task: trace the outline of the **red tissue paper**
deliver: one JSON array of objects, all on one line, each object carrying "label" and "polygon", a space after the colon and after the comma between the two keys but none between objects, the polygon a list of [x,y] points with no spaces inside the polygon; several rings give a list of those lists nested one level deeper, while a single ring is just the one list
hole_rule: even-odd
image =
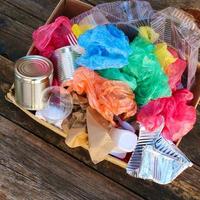
[{"label": "red tissue paper", "polygon": [[194,124],[196,120],[196,111],[194,107],[192,106],[187,105],[187,102],[191,100],[193,98],[193,94],[188,90],[186,89],[183,89],[175,91],[171,97],[157,99],[150,102],[146,105],[142,107],[137,116],[137,120],[142,124],[144,125],[147,130],[152,131],[156,130],[161,124],[163,121],[163,117],[165,124],[162,133],[165,138],[175,142],[182,138],[185,135],[192,129]]},{"label": "red tissue paper", "polygon": [[50,24],[46,24],[40,27],[36,30],[33,33],[33,41],[36,48],[39,52],[39,55],[44,56],[50,58],[54,50],[60,48],[64,46],[69,45],[68,38],[67,40],[67,36],[71,31],[71,25],[70,21],[67,17],[61,16],[54,21],[54,22]]}]

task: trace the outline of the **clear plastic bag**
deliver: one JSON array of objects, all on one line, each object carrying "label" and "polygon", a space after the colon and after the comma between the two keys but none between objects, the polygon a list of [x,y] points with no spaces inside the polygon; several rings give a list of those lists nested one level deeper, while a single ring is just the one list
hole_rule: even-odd
[{"label": "clear plastic bag", "polygon": [[127,36],[132,40],[134,36],[135,36],[137,31],[135,28],[144,25],[148,24],[150,17],[153,13],[154,12],[149,2],[145,1],[142,1],[132,0],[130,1],[119,1],[107,3],[100,4],[89,10],[75,17],[71,20],[74,23],[82,26],[85,24],[90,25],[93,27],[97,25],[101,25],[110,23],[115,24],[126,33]]},{"label": "clear plastic bag", "polygon": [[155,13],[151,16],[151,20],[150,24],[153,29],[160,35],[159,40],[159,41],[163,41],[167,43],[169,47],[170,46],[177,50],[178,53],[181,59],[186,60],[187,60],[188,65],[187,76],[187,88],[190,89],[193,83],[197,67],[198,60],[198,56],[200,45],[200,30],[192,19],[183,11],[176,8],[170,7]]}]

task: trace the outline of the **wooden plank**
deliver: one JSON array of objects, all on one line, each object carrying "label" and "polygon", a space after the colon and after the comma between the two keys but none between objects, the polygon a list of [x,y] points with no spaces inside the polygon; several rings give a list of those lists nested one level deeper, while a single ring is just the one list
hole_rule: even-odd
[{"label": "wooden plank", "polygon": [[34,29],[31,27],[23,24],[1,13],[0,14],[0,54],[5,55],[9,58],[15,60],[24,55],[25,55],[32,42],[32,33]]},{"label": "wooden plank", "polygon": [[49,16],[57,4],[58,4],[59,0],[44,0],[40,1],[36,0],[5,0],[14,6],[21,9],[21,10],[25,11],[33,16],[34,16],[41,20],[46,20]]},{"label": "wooden plank", "polygon": [[[28,117],[22,112],[13,105],[9,103],[4,100],[4,93],[9,87],[12,82],[12,78],[7,79],[7,75],[12,74],[13,68],[13,64],[9,61],[4,58],[0,57],[0,84],[1,88],[0,95],[0,114],[17,124],[43,139],[76,158],[108,177],[121,184],[128,188],[134,192],[140,194],[145,198],[154,200],[155,199],[198,199],[200,198],[197,186],[200,186],[198,177],[200,169],[196,166],[186,171],[171,184],[166,186],[163,186],[152,183],[152,182],[135,179],[127,175],[124,170],[108,162],[104,161],[97,165],[92,164],[88,153],[81,148],[71,149],[66,146],[63,139],[51,131],[32,120]],[[200,135],[196,132],[192,132],[188,134],[188,138],[182,141],[186,143],[181,148],[194,162],[200,166],[199,157],[200,154],[198,146],[200,141]],[[193,130],[198,130],[199,127],[200,116],[198,112],[198,119],[197,128]],[[186,148],[188,146],[192,147],[190,149]],[[195,136],[195,140],[191,139]]]},{"label": "wooden plank", "polygon": [[7,33],[14,36],[20,40],[21,41],[22,39],[25,43],[26,42],[30,43],[32,39],[32,33],[34,29],[23,24],[5,15],[0,13],[0,27],[2,32]]},{"label": "wooden plank", "polygon": [[0,13],[13,19],[14,20],[19,22],[25,25],[29,26],[33,28],[35,28],[43,24],[44,24],[45,20],[42,20],[37,18],[18,7],[15,6],[4,0],[0,0]]},{"label": "wooden plank", "polygon": [[22,40],[20,40],[12,35],[9,34],[4,32],[0,31],[0,55],[2,55],[6,57],[12,59],[10,60],[15,60],[25,55],[26,55],[27,52],[30,46],[30,43],[27,43]]},{"label": "wooden plank", "polygon": [[50,199],[78,199],[85,200],[102,199],[125,200],[123,199],[139,200],[143,199],[138,196],[83,164],[75,159],[53,147],[45,142],[6,119],[0,116],[0,164],[0,191],[9,199],[31,199],[35,200]]}]

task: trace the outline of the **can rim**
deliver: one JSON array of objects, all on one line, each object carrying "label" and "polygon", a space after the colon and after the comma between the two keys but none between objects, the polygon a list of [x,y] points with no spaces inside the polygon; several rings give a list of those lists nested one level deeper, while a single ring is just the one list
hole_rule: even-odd
[{"label": "can rim", "polygon": [[[30,82],[35,82],[39,81],[40,82],[45,79],[52,75],[54,70],[53,65],[53,63],[47,58],[42,56],[36,55],[28,55],[23,57],[22,57],[15,62],[15,77],[19,79],[23,79],[23,81]],[[29,60],[30,59],[37,59],[35,60],[39,59],[45,61],[47,63],[48,63],[49,70],[48,73],[40,76],[34,77],[28,76],[21,74],[18,70],[18,66],[19,66],[21,61]]]}]

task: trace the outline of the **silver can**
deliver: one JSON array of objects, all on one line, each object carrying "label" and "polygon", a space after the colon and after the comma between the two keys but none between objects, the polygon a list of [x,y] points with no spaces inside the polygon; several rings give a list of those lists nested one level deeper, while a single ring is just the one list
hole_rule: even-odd
[{"label": "silver can", "polygon": [[76,62],[75,62],[79,55],[79,54],[76,53],[71,46],[66,46],[55,50],[53,56],[53,57],[55,64],[56,71],[55,73],[57,77],[59,82],[61,83],[65,81],[73,78],[73,75],[76,68],[77,67]]},{"label": "silver can", "polygon": [[44,106],[42,102],[41,97],[43,90],[48,87],[51,86],[53,78],[53,66],[52,62],[48,59],[44,57],[35,55],[29,55],[31,56],[26,56],[19,59],[15,64],[15,84],[14,82],[15,90],[15,99],[18,104],[24,108],[30,110],[38,110],[43,109]]}]

